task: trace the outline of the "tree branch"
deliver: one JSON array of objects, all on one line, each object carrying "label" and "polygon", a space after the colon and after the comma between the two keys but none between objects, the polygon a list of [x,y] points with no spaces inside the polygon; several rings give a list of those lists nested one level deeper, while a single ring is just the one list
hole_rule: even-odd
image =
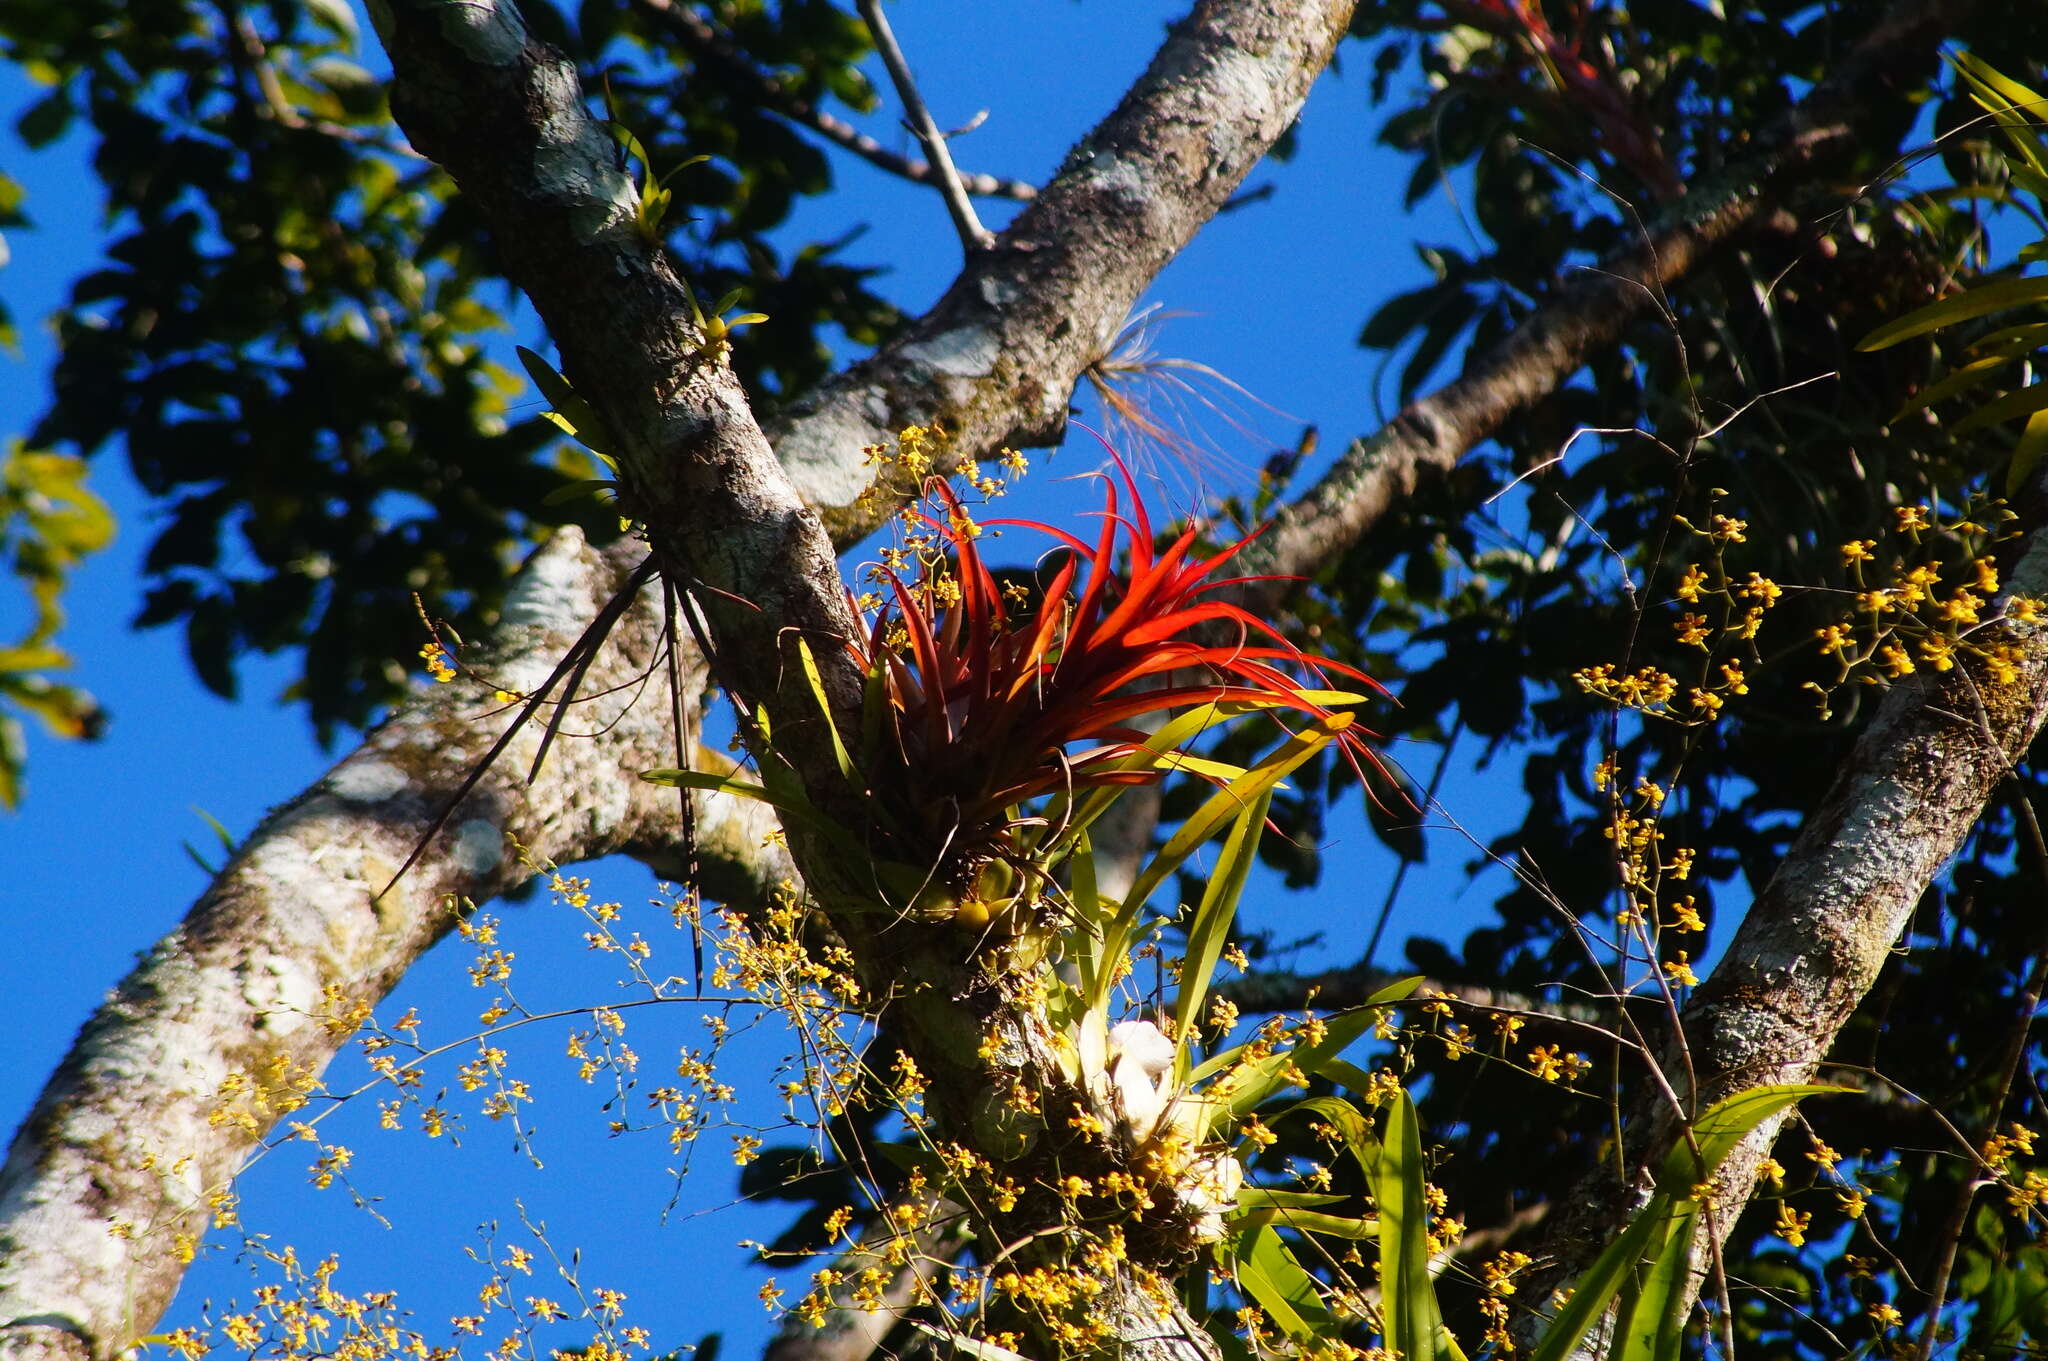
[{"label": "tree branch", "polygon": [[[1870,986],[1926,889],[1978,819],[1991,793],[2023,756],[2048,715],[2048,628],[1998,624],[1986,629],[1979,642],[2009,642],[2018,649],[2017,678],[2001,685],[1972,656],[1947,673],[1920,672],[1890,690],[1832,786],[1746,915],[1723,960],[1682,1009],[1684,1050],[1672,1045],[1662,1060],[1692,1110],[1760,1085],[1809,1081]],[[1573,1208],[1553,1220],[1538,1253],[1548,1263],[1529,1290],[1536,1300],[1575,1277],[1632,1213],[1640,1187],[1615,1187],[1611,1175],[1594,1174],[1562,1203]],[[2011,593],[2048,598],[2048,475],[2035,480],[2029,531],[2007,576]],[[1730,1224],[1753,1191],[1757,1169],[1782,1125],[1783,1116],[1761,1125],[1724,1163],[1716,1192],[1721,1222]],[[1646,1169],[1679,1134],[1677,1124],[1661,1095],[1645,1094],[1628,1114],[1629,1166]],[[1698,1074],[1698,1091],[1686,1091],[1686,1072]]]},{"label": "tree branch", "polygon": [[[633,0],[637,8],[663,26],[700,63],[714,63],[722,75],[745,87],[746,93],[766,107],[803,126],[888,173],[918,184],[937,184],[938,176],[932,164],[898,155],[872,137],[789,90],[781,80],[760,69],[732,40],[687,6],[668,0]],[[1037,187],[1023,181],[974,172],[957,172],[960,184],[971,195],[1028,202],[1037,197]]]},{"label": "tree branch", "polygon": [[1294,118],[1349,20],[1351,0],[1290,4],[1274,0],[1205,0],[1173,28],[1146,71],[1113,111],[1069,153],[1056,177],[989,249],[973,258],[933,309],[878,352],[794,402],[768,432],[791,478],[843,546],[856,542],[885,521],[896,503],[889,495],[862,501],[871,479],[846,452],[891,439],[905,426],[941,424],[951,433],[957,458],[986,458],[1003,448],[1054,444],[1064,431],[1071,391],[1087,368],[1110,349],[1133,304],[1159,271],[1217,211]]},{"label": "tree branch", "polygon": [[[571,726],[597,735],[558,745],[542,780],[529,787],[520,778],[539,738],[535,724],[466,798],[427,859],[386,892],[386,887],[510,716],[462,685],[437,686],[414,696],[324,777],[261,824],[171,935],[160,942],[84,1029],[16,1135],[0,1178],[0,1350],[11,1358],[106,1358],[126,1350],[166,1307],[184,1270],[163,1236],[134,1242],[109,1236],[116,1222],[200,1232],[207,1223],[204,1195],[231,1182],[256,1140],[239,1124],[208,1122],[228,1074],[274,1063],[295,1076],[320,1074],[344,1040],[322,1024],[338,1005],[379,999],[458,918],[456,903],[494,898],[531,877],[510,843],[563,863],[598,857],[675,826],[674,794],[619,775],[673,762],[672,735],[658,704],[633,705],[634,682],[655,660],[662,627],[656,590],[627,612],[594,667]],[[636,550],[598,554],[567,528],[534,554],[516,582],[480,667],[507,686],[537,686],[629,572]],[[773,824],[757,806],[714,796],[696,803],[698,833],[724,870],[760,859],[753,846]]]},{"label": "tree branch", "polygon": [[928,156],[934,179],[964,247],[969,256],[992,245],[993,237],[978,221],[971,202],[954,167],[945,136],[939,130],[925,104],[879,0],[856,0],[857,8],[867,26],[905,109],[905,122]]},{"label": "tree branch", "polygon": [[[490,224],[509,278],[528,295],[559,346],[567,373],[603,420],[619,459],[622,500],[644,523],[665,578],[697,597],[714,670],[739,707],[743,734],[761,767],[795,783],[816,815],[786,825],[791,853],[816,905],[845,929],[852,970],[865,996],[898,1000],[882,1023],[926,1075],[927,1112],[936,1130],[999,1158],[1029,1185],[1079,1156],[1083,1166],[1122,1167],[1121,1145],[1077,1143],[1070,1131],[1091,1102],[1024,971],[965,967],[961,932],[932,929],[877,885],[874,857],[842,851],[843,839],[881,840],[899,863],[940,865],[945,829],[913,822],[883,829],[876,808],[912,805],[908,771],[866,773],[880,788],[847,777],[838,733],[860,731],[863,680],[845,645],[858,629],[824,527],[784,474],[681,281],[638,216],[634,193],[581,104],[554,94],[576,83],[559,56],[533,39],[507,4],[414,0],[381,8],[375,17],[394,66],[393,111],[415,145],[445,166]],[[1134,1361],[1216,1356],[1215,1344],[1187,1315],[1158,1270],[1186,1245],[1170,1234],[1121,1259],[1089,1303],[1089,1320]],[[1289,73],[1302,94],[1344,27],[1345,13],[1252,12],[1260,61],[1297,39],[1311,57]],[[1010,1204],[972,1207],[977,1234],[1036,1254],[1051,1250],[1033,1213]],[[1170,128],[1162,165],[1200,160],[1211,213],[1257,156],[1214,166],[1215,144],[1187,147]],[[936,371],[995,378],[1001,355],[932,354]],[[1033,1093],[1032,1113],[1014,1147],[1004,1130],[1023,1117],[991,1110],[1011,1088]],[[1033,244],[1033,214],[1054,201],[1049,193],[988,254]],[[1233,7],[1218,0],[1183,26],[1198,33]],[[1058,236],[1033,262],[1033,275],[1071,245]],[[1155,86],[1184,83],[1155,65]],[[1208,50],[1211,63],[1232,64],[1232,51]]]},{"label": "tree branch", "polygon": [[[1786,196],[1861,147],[1866,127],[1904,83],[1932,61],[1936,45],[1977,0],[1899,0],[1822,83],[1760,135],[1751,154],[1688,192],[1640,244],[1586,272],[1523,320],[1505,339],[1467,363],[1463,375],[1406,407],[1379,431],[1356,440],[1316,486],[1288,506],[1243,558],[1248,572],[1305,575],[1330,556],[1358,542],[1426,477],[1446,471],[1516,414],[1549,394],[1721,247],[1774,216]],[[1267,587],[1268,600],[1285,588]]]}]

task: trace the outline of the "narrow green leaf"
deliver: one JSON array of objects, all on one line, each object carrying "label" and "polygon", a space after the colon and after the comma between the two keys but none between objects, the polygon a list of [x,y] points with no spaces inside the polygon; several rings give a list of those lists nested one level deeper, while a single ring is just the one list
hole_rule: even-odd
[{"label": "narrow green leaf", "polygon": [[1660,1244],[1652,1235],[1652,1265],[1617,1321],[1615,1344],[1611,1354],[1615,1361],[1679,1361],[1682,1343],[1684,1314],[1679,1305],[1687,1298],[1699,1204],[1690,1199],[1677,1202],[1672,1213],[1663,1220]]},{"label": "narrow green leaf", "polygon": [[833,717],[821,674],[807,640],[800,635],[796,639],[800,661],[808,684],[829,734],[836,765],[842,778],[854,783],[859,783],[858,773],[852,758],[842,740]]},{"label": "narrow green leaf", "polygon": [[196,805],[188,805],[191,811],[201,819],[212,830],[223,849],[232,855],[236,848],[236,841],[221,822],[205,810]]},{"label": "narrow green leaf", "polygon": [[537,353],[523,346],[515,346],[516,352],[525,370],[545,399],[558,411],[578,400],[573,388],[564,377]]},{"label": "narrow green leaf", "polygon": [[1549,1324],[1527,1361],[1563,1361],[1574,1353],[1582,1339],[1613,1302],[1664,1223],[1673,1205],[1670,1196],[1659,1192],[1650,1201],[1575,1282],[1571,1294]]},{"label": "narrow green leaf", "polygon": [[685,158],[660,176],[658,184],[664,186],[676,175],[693,166],[709,162],[712,158],[704,153]]},{"label": "narrow green leaf", "polygon": [[709,772],[675,769],[656,769],[641,772],[640,778],[652,784],[704,790],[757,801],[774,808],[781,818],[829,840],[838,851],[854,856],[863,864],[873,858],[850,832],[822,814],[798,792],[794,795],[765,786]]},{"label": "narrow green leaf", "polygon": [[1980,405],[1950,427],[1950,433],[1957,438],[1987,426],[2022,417],[2029,417],[2035,412],[2048,407],[2048,383],[2037,383]]},{"label": "narrow green leaf", "polygon": [[2010,457],[2005,478],[2005,491],[2009,498],[2018,496],[2048,448],[2048,410],[2040,410],[2031,416]]},{"label": "narrow green leaf", "polygon": [[1298,1114],[1321,1116],[1339,1132],[1354,1160],[1369,1182],[1375,1174],[1380,1158],[1381,1146],[1365,1116],[1347,1100],[1333,1096],[1306,1098],[1282,1112],[1282,1118]]},{"label": "narrow green leaf", "polygon": [[1326,1031],[1322,1042],[1276,1053],[1252,1063],[1236,1067],[1244,1046],[1234,1046],[1211,1057],[1191,1073],[1189,1082],[1197,1082],[1229,1070],[1229,1077],[1215,1086],[1208,1094],[1218,1099],[1232,1115],[1240,1116],[1256,1108],[1285,1085],[1289,1068],[1296,1067],[1311,1075],[1327,1075],[1323,1066],[1372,1027],[1384,1008],[1405,999],[1421,984],[1419,977],[1400,981],[1378,991],[1360,1007],[1325,1018]]},{"label": "narrow green leaf", "polygon": [[1681,1139],[1666,1156],[1658,1171],[1658,1184],[1677,1193],[1682,1187],[1685,1192],[1711,1178],[1738,1143],[1769,1117],[1809,1096],[1839,1093],[1846,1088],[1808,1084],[1776,1084],[1750,1089],[1718,1102],[1691,1125],[1692,1139],[1700,1149],[1696,1159],[1690,1142]]},{"label": "narrow green leaf", "polygon": [[1999,370],[2015,362],[2016,356],[1986,356],[1958,367],[1937,381],[1926,386],[1909,398],[1890,418],[1896,422],[1915,412],[1959,395],[1986,382]]},{"label": "narrow green leaf", "polygon": [[1234,1261],[1238,1282],[1284,1333],[1298,1341],[1313,1342],[1326,1333],[1333,1324],[1313,1277],[1302,1266],[1270,1226],[1260,1226],[1242,1237]]},{"label": "narrow green leaf", "polygon": [[1873,330],[1858,343],[1858,350],[1875,351],[1959,322],[2017,307],[2048,301],[2048,277],[2030,277],[1982,284],[1918,309]]},{"label": "narrow green leaf", "polygon": [[1382,1305],[1386,1345],[1407,1361],[1435,1361],[1442,1322],[1429,1269],[1429,1254],[1426,1241],[1428,1213],[1419,1122],[1411,1100],[1405,1092],[1391,1105],[1373,1179],[1373,1192],[1379,1216]]},{"label": "narrow green leaf", "polygon": [[1091,840],[1084,831],[1079,833],[1069,859],[1069,898],[1078,928],[1073,934],[1073,947],[1084,1010],[1096,996],[1107,993],[1098,976],[1102,967],[1101,903]]},{"label": "narrow green leaf", "polygon": [[2035,196],[2037,200],[2048,202],[2048,174],[2044,174],[2041,170],[2013,164],[2009,169],[2012,181],[2023,187]]},{"label": "narrow green leaf", "polygon": [[1279,1207],[1250,1209],[1234,1222],[1249,1228],[1273,1226],[1352,1241],[1369,1241],[1378,1235],[1378,1220],[1324,1214],[1310,1210]]},{"label": "narrow green leaf", "polygon": [[617,484],[609,479],[579,479],[556,489],[545,496],[542,501],[542,505],[551,507],[589,496],[594,496],[606,490],[615,488]]},{"label": "narrow green leaf", "polygon": [[[1189,927],[1174,1015],[1176,1036],[1189,1036],[1201,1018],[1201,1008],[1230,933],[1243,891],[1254,863],[1272,797],[1270,787],[1234,820]],[[1176,1078],[1184,1082],[1191,1048],[1184,1043],[1176,1048]]]},{"label": "narrow green leaf", "polygon": [[1987,63],[1967,52],[1944,53],[1972,88],[1972,99],[1996,117],[2018,157],[2037,171],[2048,167],[2037,128],[2043,118],[2048,99],[2023,84],[2004,75]]},{"label": "narrow green leaf", "polygon": [[1970,344],[1969,351],[1972,355],[1985,357],[2018,355],[2048,345],[2048,322],[2034,322],[2002,328],[1983,336]]},{"label": "narrow green leaf", "polygon": [[1275,1209],[1307,1209],[1338,1203],[1350,1198],[1346,1195],[1335,1193],[1301,1192],[1250,1186],[1241,1188],[1237,1202],[1239,1210],[1248,1212]]},{"label": "narrow green leaf", "polygon": [[[1126,941],[1148,897],[1191,856],[1255,800],[1270,792],[1274,784],[1321,750],[1353,721],[1350,713],[1338,713],[1318,721],[1258,762],[1246,775],[1213,795],[1175,833],[1135,880],[1106,934],[1105,958],[1113,962],[1126,947]],[[1091,1005],[1100,1005],[1104,998],[1091,998]]]}]

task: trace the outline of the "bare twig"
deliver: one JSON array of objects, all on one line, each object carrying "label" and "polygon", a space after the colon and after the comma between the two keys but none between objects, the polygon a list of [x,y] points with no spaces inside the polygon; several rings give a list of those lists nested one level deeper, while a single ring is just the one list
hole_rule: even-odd
[{"label": "bare twig", "polygon": [[907,62],[886,19],[879,0],[858,0],[857,8],[868,27],[904,107],[906,125],[923,146],[937,184],[965,249],[970,255],[993,246],[995,237],[978,222],[971,202],[950,157],[945,135],[938,129],[918,91]]},{"label": "bare twig", "polygon": [[[699,62],[715,63],[724,75],[746,87],[749,94],[773,111],[890,174],[920,184],[935,184],[939,178],[931,163],[906,157],[883,146],[879,141],[789,89],[780,79],[762,70],[731,39],[688,7],[666,0],[634,0],[639,10],[662,25]],[[1037,197],[1037,187],[1027,182],[978,172],[957,172],[960,184],[969,195],[1029,202]]]}]

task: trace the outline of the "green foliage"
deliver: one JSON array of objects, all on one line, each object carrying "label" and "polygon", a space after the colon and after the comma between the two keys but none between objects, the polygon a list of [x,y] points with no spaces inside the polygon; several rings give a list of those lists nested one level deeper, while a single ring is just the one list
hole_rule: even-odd
[{"label": "green foliage", "polygon": [[[2004,491],[2015,495],[2048,449],[2048,384],[2028,380],[2043,350],[2048,348],[2048,322],[2008,320],[1971,342],[1963,353],[1969,360],[1907,401],[1894,421],[1944,401],[1972,396],[1979,400],[1948,429],[1957,439],[1988,426],[2015,420],[2026,422],[2005,463]],[[2029,217],[2045,236],[2018,251],[2015,269],[2048,259],[2048,140],[2040,131],[2048,97],[2004,75],[1969,53],[1950,56],[1973,101],[1985,110],[2009,144],[2008,180],[2002,200],[2010,203],[2021,192],[2034,201]],[[1871,352],[1978,319],[2013,314],[2038,317],[2041,303],[2048,302],[2048,278],[1985,279],[1875,329],[1858,347]],[[2026,365],[2017,389],[1985,399],[1982,391],[2015,364]]]},{"label": "green foliage", "polygon": [[22,637],[0,647],[0,807],[15,808],[21,799],[25,743],[22,716],[33,716],[55,735],[72,738],[93,737],[104,720],[100,707],[85,690],[53,679],[50,673],[69,669],[71,658],[52,642],[63,624],[62,593],[69,575],[87,557],[105,547],[113,538],[113,520],[103,502],[86,487],[83,461],[66,455],[28,450],[15,443],[0,462],[0,562],[26,590],[33,615]]},{"label": "green foliage", "polygon": [[[532,323],[498,293],[495,255],[475,216],[438,171],[405,151],[390,127],[382,74],[365,65],[350,7],[327,0],[287,0],[261,6],[91,0],[79,5],[10,7],[0,24],[6,54],[47,88],[15,122],[29,146],[86,135],[113,231],[104,265],[80,279],[57,322],[62,348],[51,403],[29,437],[32,446],[95,453],[116,442],[165,516],[146,557],[142,626],[182,625],[194,665],[209,688],[232,695],[240,655],[295,650],[305,663],[292,689],[324,736],[367,719],[398,692],[417,645],[413,592],[444,613],[489,618],[524,539],[569,517],[597,536],[617,533],[616,517],[586,499],[555,494],[591,477],[587,458],[559,441],[501,355],[503,333]],[[824,154],[722,79],[688,77],[690,59],[621,0],[596,0],[563,10],[541,0],[521,7],[538,32],[570,52],[596,100],[607,83],[618,126],[659,130],[631,154],[666,173],[645,177],[643,217],[712,297],[743,288],[779,324],[731,336],[732,358],[764,411],[828,371],[827,331],[873,344],[897,321],[833,241],[786,253],[768,242],[799,199],[831,188]],[[859,22],[827,3],[713,8],[739,50],[797,94],[869,104],[873,97],[853,65],[868,49]],[[19,193],[0,183],[0,228],[23,223]]]}]

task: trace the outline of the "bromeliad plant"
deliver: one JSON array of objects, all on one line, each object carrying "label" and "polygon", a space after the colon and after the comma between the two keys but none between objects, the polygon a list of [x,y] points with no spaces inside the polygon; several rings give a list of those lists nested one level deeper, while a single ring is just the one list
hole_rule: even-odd
[{"label": "bromeliad plant", "polygon": [[[1188,527],[1157,552],[1153,521],[1121,461],[1105,476],[1101,531],[1093,544],[1049,525],[1012,519],[988,522],[1033,530],[1055,540],[1063,559],[1031,612],[1022,611],[1030,592],[1000,584],[978,551],[979,526],[946,482],[933,480],[916,522],[931,547],[911,584],[887,563],[876,574],[890,594],[852,650],[870,681],[870,707],[862,747],[883,763],[914,774],[903,816],[951,848],[940,882],[969,899],[982,869],[994,866],[998,883],[1017,875],[1042,886],[1092,818],[1108,801],[1087,795],[1157,780],[1173,767],[1225,784],[1247,772],[1205,760],[1184,749],[1192,734],[1220,718],[1261,710],[1288,711],[1328,729],[1357,762],[1374,760],[1361,732],[1340,722],[1332,706],[1363,702],[1365,693],[1330,688],[1332,671],[1370,692],[1378,685],[1348,666],[1310,660],[1269,625],[1222,595],[1252,580],[1220,575],[1249,539],[1204,554],[1198,528]],[[1166,728],[1167,741],[1137,725],[1145,717],[1178,713],[1194,720]]]},{"label": "bromeliad plant", "polygon": [[[871,797],[872,828],[831,827],[787,776],[763,762],[761,785],[677,771],[651,772],[648,778],[758,797],[875,865],[876,908],[981,929],[997,921],[1013,931],[1069,919],[1057,874],[1119,791],[1186,769],[1245,805],[1333,740],[1359,768],[1379,763],[1346,710],[1381,690],[1368,676],[1340,663],[1310,658],[1226,594],[1256,579],[1222,575],[1250,539],[1206,551],[1198,528],[1187,527],[1162,548],[1137,487],[1120,461],[1105,481],[1101,531],[1094,543],[1032,520],[990,520],[1047,536],[1062,560],[1041,592],[997,579],[976,546],[984,528],[943,478],[925,482],[923,504],[904,513],[911,534],[872,571],[884,594],[866,595],[867,632],[844,643],[866,678],[861,732],[830,732],[841,773]],[[1258,711],[1294,718],[1305,730],[1265,761],[1249,769],[1206,759],[1188,747],[1206,728]],[[798,649],[824,707],[815,659],[807,640]]]}]

